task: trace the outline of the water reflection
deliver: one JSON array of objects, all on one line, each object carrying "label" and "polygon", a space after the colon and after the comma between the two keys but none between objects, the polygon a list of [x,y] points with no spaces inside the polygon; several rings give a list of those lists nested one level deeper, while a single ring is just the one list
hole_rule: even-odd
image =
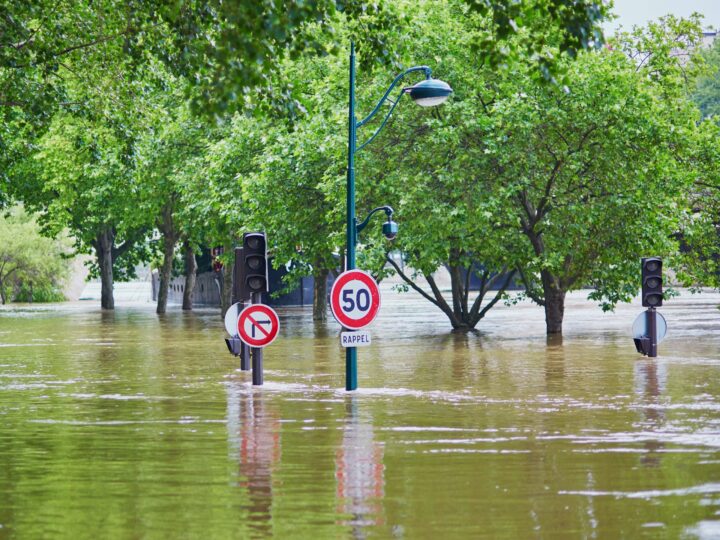
[{"label": "water reflection", "polygon": [[[448,335],[448,338],[451,342],[451,348],[449,352],[451,363],[453,380],[464,380],[468,373],[469,366],[468,357],[471,344],[471,337],[470,333],[456,333]],[[479,339],[473,339],[473,346],[481,347]]]},{"label": "water reflection", "polygon": [[383,303],[384,312],[372,330],[375,343],[361,353],[361,390],[352,398],[343,391],[343,365],[335,321],[314,326],[311,311],[287,311],[287,331],[267,351],[266,385],[255,391],[221,342],[224,326],[216,311],[179,312],[158,319],[152,306],[107,312],[83,308],[0,311],[0,538],[90,537],[325,538],[365,537],[532,538],[590,538],[717,537],[720,503],[720,319],[714,305],[675,309],[672,335],[663,343],[661,359],[639,359],[626,334],[638,306],[621,307],[613,319],[576,304],[564,343],[545,340],[542,308],[502,308],[483,324],[483,334],[449,334],[445,323],[419,303]]},{"label": "water reflection", "polygon": [[281,454],[280,435],[281,422],[279,413],[266,403],[267,397],[261,393],[232,384],[228,389],[227,427],[232,459],[238,462],[239,479],[237,486],[247,489],[248,501],[247,508],[249,525],[256,537],[266,537],[272,534],[272,529],[273,473],[280,461]]},{"label": "water reflection", "polygon": [[[657,431],[662,427],[665,421],[665,414],[661,407],[659,396],[663,393],[666,383],[666,373],[660,369],[657,360],[649,358],[635,365],[635,391],[642,404],[643,424],[644,429],[648,431]],[[645,453],[640,460],[643,466],[656,468],[660,466],[662,451],[666,445],[658,439],[649,439],[644,442]]]},{"label": "water reflection", "polygon": [[342,524],[351,526],[353,538],[367,538],[367,527],[384,524],[382,501],[385,482],[383,461],[384,451],[383,444],[374,440],[372,418],[368,412],[358,413],[359,405],[357,396],[348,396],[345,404],[346,410],[342,441],[336,453],[335,464],[335,475],[337,482],[338,513],[349,516]]},{"label": "water reflection", "polygon": [[565,375],[565,351],[562,336],[547,336],[547,347],[545,353],[545,381],[547,392],[560,392],[564,389]]}]

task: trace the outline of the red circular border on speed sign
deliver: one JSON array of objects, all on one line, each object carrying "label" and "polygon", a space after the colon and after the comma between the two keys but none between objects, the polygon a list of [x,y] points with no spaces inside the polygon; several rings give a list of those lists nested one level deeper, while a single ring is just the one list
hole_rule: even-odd
[{"label": "red circular border on speed sign", "polygon": [[237,323],[239,336],[242,341],[251,347],[260,348],[267,346],[277,337],[279,330],[279,319],[277,313],[271,308],[263,304],[254,304],[243,309],[238,317]]},{"label": "red circular border on speed sign", "polygon": [[331,290],[331,309],[335,318],[343,327],[354,330],[365,327],[373,321],[380,309],[380,295],[377,283],[368,273],[360,270],[350,270],[341,274],[335,281]]}]

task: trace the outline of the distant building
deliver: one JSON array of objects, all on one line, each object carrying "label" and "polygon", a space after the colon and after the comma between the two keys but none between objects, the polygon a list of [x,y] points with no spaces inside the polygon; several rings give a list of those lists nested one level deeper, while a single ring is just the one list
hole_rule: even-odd
[{"label": "distant building", "polygon": [[708,48],[712,46],[714,42],[720,35],[720,31],[716,30],[707,30],[703,31],[702,46],[704,48]]}]

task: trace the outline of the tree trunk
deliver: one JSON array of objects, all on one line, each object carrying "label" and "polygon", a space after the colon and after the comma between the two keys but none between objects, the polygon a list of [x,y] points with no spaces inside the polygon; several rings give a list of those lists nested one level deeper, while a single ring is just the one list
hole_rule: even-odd
[{"label": "tree trunk", "polygon": [[546,333],[549,335],[554,335],[562,334],[562,326],[564,314],[564,304],[566,293],[559,285],[558,280],[547,271],[542,271],[541,276],[543,285],[545,305],[544,305],[546,320]]},{"label": "tree trunk", "polygon": [[327,318],[327,284],[329,272],[326,268],[318,272],[314,277],[313,306],[313,320],[318,321],[325,321]]},{"label": "tree trunk", "polygon": [[162,215],[162,222],[159,227],[159,229],[163,237],[163,261],[160,270],[159,288],[156,312],[158,314],[166,313],[170,281],[172,277],[172,275],[175,245],[177,236],[176,236],[173,217],[173,206],[171,202],[163,206]]},{"label": "tree trunk", "polygon": [[[229,308],[232,304],[233,274],[233,264],[224,264],[221,271],[222,275],[221,286],[221,316],[224,317]],[[232,244],[228,244],[224,246],[224,253],[232,253],[234,252]]]},{"label": "tree trunk", "polygon": [[[471,268],[466,268],[460,265],[459,260],[459,251],[456,249],[452,249],[448,263],[448,269],[451,280],[452,310],[455,318],[450,320],[453,327],[453,332],[464,333],[473,331],[478,321],[472,321],[470,317],[468,302],[469,298],[468,292]],[[480,297],[484,296],[486,291],[480,290],[478,293]],[[463,270],[465,270],[465,278],[463,278]]]},{"label": "tree trunk", "polygon": [[6,297],[4,285],[2,279],[0,279],[0,304],[5,305],[6,303]]},{"label": "tree trunk", "polygon": [[113,259],[112,254],[115,238],[115,232],[109,227],[98,234],[94,245],[100,269],[101,285],[101,309],[114,310],[113,282]]},{"label": "tree trunk", "polygon": [[186,242],[184,245],[185,273],[185,282],[182,307],[183,310],[192,310],[192,299],[196,281],[197,264],[194,252],[191,246]]}]

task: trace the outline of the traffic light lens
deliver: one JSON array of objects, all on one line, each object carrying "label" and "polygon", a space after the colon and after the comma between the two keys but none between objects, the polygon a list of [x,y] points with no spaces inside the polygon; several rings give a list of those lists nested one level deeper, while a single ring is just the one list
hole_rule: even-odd
[{"label": "traffic light lens", "polygon": [[261,239],[257,237],[252,237],[252,236],[248,238],[247,239],[247,247],[253,250],[259,249],[261,246]]},{"label": "traffic light lens", "polygon": [[655,306],[659,304],[660,302],[661,297],[658,295],[648,295],[646,298],[646,303],[650,306]]},{"label": "traffic light lens", "polygon": [[647,287],[654,289],[659,287],[661,282],[660,283],[660,279],[656,278],[649,278],[646,283]]},{"label": "traffic light lens", "polygon": [[264,279],[263,279],[259,277],[253,277],[248,280],[248,286],[253,290],[259,290],[263,288],[264,286]]},{"label": "traffic light lens", "polygon": [[249,257],[247,260],[247,264],[251,270],[260,270],[262,267],[262,258],[258,257]]},{"label": "traffic light lens", "polygon": [[655,272],[659,270],[659,263],[656,261],[649,261],[646,265],[646,270],[650,272]]}]

